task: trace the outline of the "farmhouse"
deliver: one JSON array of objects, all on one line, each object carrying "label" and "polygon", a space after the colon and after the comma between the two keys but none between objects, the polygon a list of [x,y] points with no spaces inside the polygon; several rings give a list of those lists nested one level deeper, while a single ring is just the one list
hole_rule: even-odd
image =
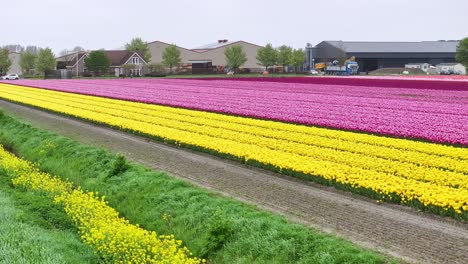
[{"label": "farmhouse", "polygon": [[76,76],[84,72],[85,72],[85,70],[84,59],[88,53],[87,51],[79,51],[81,52],[76,52],[67,54],[56,58],[57,66],[56,66],[58,71],[59,70],[71,71],[72,75]]},{"label": "farmhouse", "polygon": [[455,62],[456,47],[460,41],[450,40],[448,41],[433,41],[411,42],[377,42],[355,41],[323,41],[315,46],[307,45],[306,50],[307,54],[306,58],[308,67],[312,68],[314,63],[321,62],[329,62],[335,59],[344,57],[349,58],[354,56],[359,65],[359,71],[368,72],[382,68],[399,67],[403,68],[405,64],[414,63],[427,63],[431,65],[436,65],[442,63],[451,63]]},{"label": "farmhouse", "polygon": [[[140,52],[135,52],[124,50],[104,50],[104,51],[111,61],[110,72],[116,76],[118,76],[121,74],[131,74],[135,76],[140,76],[144,74],[144,67],[147,63],[143,58],[143,54]],[[57,70],[61,70],[70,71],[73,76],[81,75],[87,72],[87,70],[84,62],[86,57],[89,55],[89,51],[82,51],[69,54],[56,58],[57,64]]]},{"label": "farmhouse", "polygon": [[[216,42],[191,49],[181,47],[177,47],[180,52],[183,65],[188,66],[189,71],[192,73],[208,73],[214,68],[223,68],[226,64],[224,52],[227,48],[236,45],[240,45],[247,56],[247,62],[241,67],[254,71],[261,71],[256,58],[257,52],[261,46],[244,41],[230,41],[223,39]],[[152,58],[150,63],[162,63],[162,55],[164,51],[170,44],[160,41],[156,41],[148,43]]]}]

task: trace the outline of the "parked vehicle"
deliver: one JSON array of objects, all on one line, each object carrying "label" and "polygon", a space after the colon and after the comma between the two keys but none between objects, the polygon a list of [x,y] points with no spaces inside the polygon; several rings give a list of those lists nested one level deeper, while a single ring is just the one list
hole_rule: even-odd
[{"label": "parked vehicle", "polygon": [[331,65],[326,67],[325,72],[326,74],[335,75],[354,75],[358,74],[358,72],[359,66],[357,62],[353,61],[348,61],[344,64],[346,65],[341,66],[336,62]]},{"label": "parked vehicle", "polygon": [[20,77],[16,74],[15,73],[11,74],[8,74],[0,78],[3,80],[18,80],[19,78]]}]

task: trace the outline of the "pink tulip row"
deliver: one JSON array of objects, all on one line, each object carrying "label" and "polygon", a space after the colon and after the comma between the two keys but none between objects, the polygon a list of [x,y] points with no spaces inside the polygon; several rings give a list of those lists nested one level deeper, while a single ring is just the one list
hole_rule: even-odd
[{"label": "pink tulip row", "polygon": [[125,80],[35,80],[20,80],[17,84],[54,90],[172,106],[290,122],[401,137],[423,139],[436,142],[468,146],[468,90],[458,89],[450,90],[448,86],[442,89],[417,89],[416,87],[400,88],[354,85],[296,83],[271,80],[267,82],[246,79],[241,81],[235,80],[141,79]]}]

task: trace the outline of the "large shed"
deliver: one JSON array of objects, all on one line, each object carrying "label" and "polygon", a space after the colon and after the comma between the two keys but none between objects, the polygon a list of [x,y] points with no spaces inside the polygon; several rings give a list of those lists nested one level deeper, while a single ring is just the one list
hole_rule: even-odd
[{"label": "large shed", "polygon": [[[191,49],[189,49],[177,46],[177,48],[180,52],[182,64],[190,65],[192,73],[204,73],[209,72],[211,68],[219,66],[224,67],[226,63],[224,52],[227,48],[236,45],[241,46],[247,57],[247,61],[242,66],[242,68],[246,68],[253,71],[261,69],[256,58],[257,52],[261,46],[244,41],[230,41],[223,39],[216,42]],[[170,44],[160,41],[149,42],[148,44],[151,55],[151,63],[163,63],[162,55],[164,51]]]},{"label": "large shed", "polygon": [[354,56],[360,67],[360,71],[369,72],[380,68],[397,67],[403,67],[409,63],[428,63],[432,65],[436,65],[442,63],[450,63],[455,62],[455,55],[457,46],[460,41],[454,40],[442,41],[401,42],[379,42],[357,41],[323,41],[315,46],[308,45],[306,48],[307,54],[307,66],[312,67],[313,63],[322,62],[328,62],[341,57],[349,58]]}]

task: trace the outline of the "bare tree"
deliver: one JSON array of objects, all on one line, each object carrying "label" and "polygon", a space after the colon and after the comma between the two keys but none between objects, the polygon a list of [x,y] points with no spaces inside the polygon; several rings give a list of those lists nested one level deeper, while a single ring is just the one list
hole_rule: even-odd
[{"label": "bare tree", "polygon": [[337,45],[338,53],[336,57],[336,61],[337,59],[340,65],[344,65],[344,64],[348,58],[347,59],[347,55],[345,51],[345,47],[344,47],[343,43],[341,43]]}]

